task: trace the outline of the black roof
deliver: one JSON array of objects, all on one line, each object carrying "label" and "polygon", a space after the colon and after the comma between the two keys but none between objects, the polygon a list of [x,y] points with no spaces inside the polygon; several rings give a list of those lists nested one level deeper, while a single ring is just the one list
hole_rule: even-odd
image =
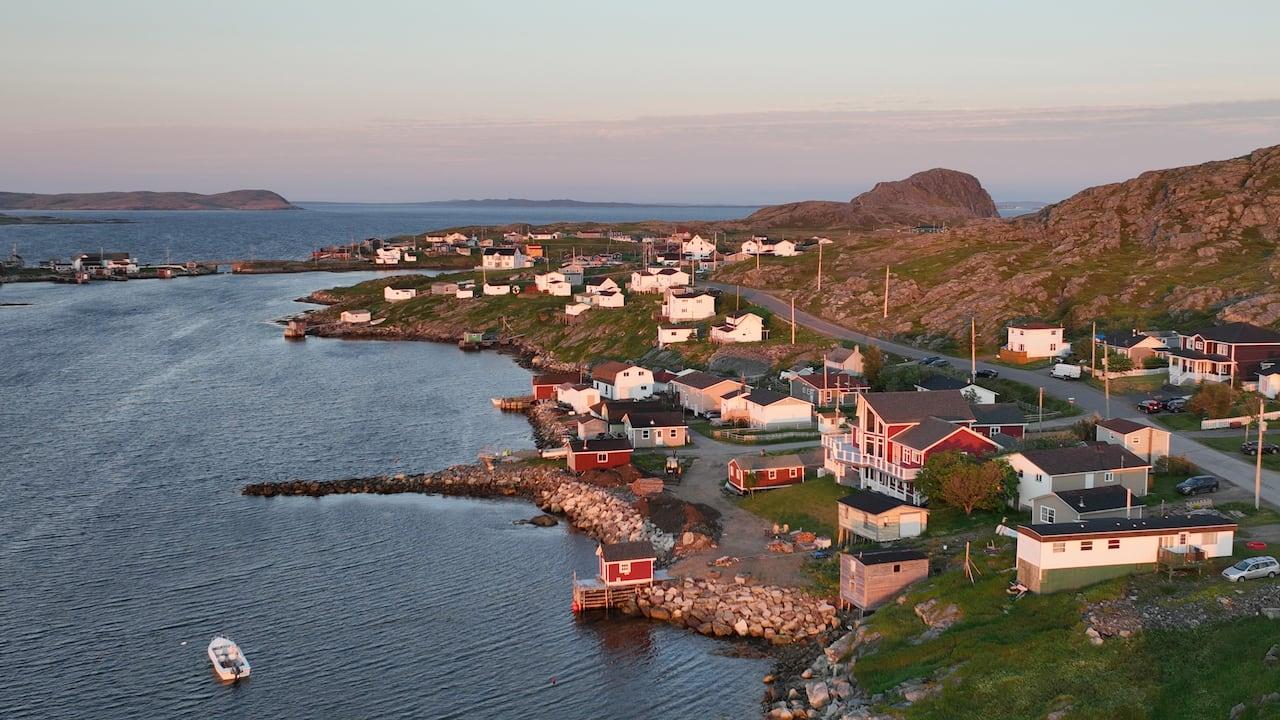
[{"label": "black roof", "polygon": [[645,541],[634,541],[636,542],[602,543],[600,547],[601,555],[606,562],[614,562],[656,558],[656,553],[652,544]]},{"label": "black roof", "polygon": [[1270,329],[1243,322],[1235,322],[1201,329],[1187,335],[1198,335],[1206,339],[1227,343],[1280,343],[1280,334]]},{"label": "black roof", "polygon": [[867,513],[877,515],[901,506],[918,507],[909,502],[873,491],[858,491],[839,499],[838,503],[860,510]]},{"label": "black roof", "polygon": [[1057,475],[1134,468],[1149,467],[1150,463],[1121,446],[1103,443],[1087,443],[1082,445],[1058,448],[1036,449],[1023,451],[1022,455],[1033,464],[1050,475]]},{"label": "black roof", "polygon": [[989,404],[971,404],[971,409],[976,419],[976,425],[1003,425],[1026,424],[1026,418],[1020,407],[1015,403],[993,403]]},{"label": "black roof", "polygon": [[1202,527],[1216,527],[1227,528],[1236,527],[1236,523],[1220,515],[1207,513],[1198,515],[1178,515],[1137,519],[1109,518],[1092,519],[1066,523],[1038,524],[1019,526],[1041,536],[1054,536],[1084,534],[1108,534],[1154,530],[1173,530]]},{"label": "black roof", "polygon": [[646,412],[642,411],[627,411],[623,416],[624,421],[628,421],[633,428],[654,427],[662,428],[683,427],[687,425],[682,412],[673,411]]},{"label": "black roof", "polygon": [[917,550],[887,550],[883,551],[862,552],[850,554],[864,565],[875,565],[916,560],[928,560],[928,554]]},{"label": "black roof", "polygon": [[950,390],[962,390],[971,384],[967,381],[958,379],[943,375],[938,375],[934,374],[923,378],[916,384],[931,391]]},{"label": "black roof", "polygon": [[790,398],[791,396],[764,389],[752,389],[746,399],[758,405],[765,406],[773,404],[782,400]]},{"label": "black roof", "polygon": [[508,247],[493,247],[484,249],[483,255],[512,255],[516,254],[516,249]]},{"label": "black roof", "polygon": [[1198,360],[1210,360],[1218,362],[1231,362],[1231,358],[1227,356],[1218,354],[1210,354],[1192,349],[1184,348],[1171,348],[1167,351],[1170,355],[1187,359]]},{"label": "black roof", "polygon": [[927,392],[912,391],[903,391],[868,393],[862,396],[865,403],[887,423],[894,424],[898,423],[917,422],[931,416],[950,421],[975,419],[964,395],[959,390],[946,390]]},{"label": "black roof", "polygon": [[[1128,493],[1124,487],[1117,485],[1102,487],[1097,487],[1086,489],[1057,491],[1053,493],[1071,507],[1076,513],[1083,514],[1125,508],[1129,501]],[[1142,505],[1140,500],[1137,504]]]},{"label": "black roof", "polygon": [[1122,434],[1128,434],[1139,431],[1148,429],[1152,427],[1135,421],[1123,418],[1113,418],[1098,421],[1097,425]]},{"label": "black roof", "polygon": [[633,449],[629,441],[624,438],[605,438],[585,441],[574,439],[570,440],[569,443],[572,451],[576,453],[583,452],[602,452],[631,450]]}]

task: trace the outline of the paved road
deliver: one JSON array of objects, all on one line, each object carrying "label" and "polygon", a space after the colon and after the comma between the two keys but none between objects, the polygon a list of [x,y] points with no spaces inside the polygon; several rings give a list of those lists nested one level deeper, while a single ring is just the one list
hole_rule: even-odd
[{"label": "paved road", "polygon": [[[1046,393],[1071,399],[1086,412],[1106,417],[1107,404],[1104,394],[1083,382],[1059,380],[1050,376],[1048,370],[1026,370],[978,361],[977,368],[997,370],[1000,376],[1036,387],[1043,387]],[[1179,432],[1172,432],[1171,453],[1185,456],[1204,470],[1248,491],[1252,496],[1254,479],[1254,467],[1252,463],[1225,454],[1196,442],[1192,436]],[[796,309],[796,321],[801,325],[830,337],[878,346],[883,350],[909,358],[917,359],[931,355],[947,357],[959,368],[969,368],[970,359],[947,356],[860,333]],[[754,303],[772,311],[782,318],[790,318],[790,304],[763,291],[744,287],[740,289],[741,295]],[[1280,505],[1280,473],[1264,469],[1262,480],[1262,498],[1269,503]],[[1112,417],[1124,417],[1148,425],[1152,424],[1147,417],[1128,417],[1125,413],[1131,409],[1126,398],[1112,397],[1111,402]],[[736,286],[717,283],[705,284],[727,292],[733,292]]]}]

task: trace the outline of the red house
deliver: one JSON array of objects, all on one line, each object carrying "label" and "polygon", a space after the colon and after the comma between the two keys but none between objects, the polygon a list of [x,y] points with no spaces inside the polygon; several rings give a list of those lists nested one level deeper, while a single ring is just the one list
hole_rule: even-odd
[{"label": "red house", "polygon": [[630,463],[633,449],[629,441],[622,438],[605,438],[588,440],[571,440],[569,444],[568,466],[572,471],[580,473],[595,469],[606,469],[624,466]]},{"label": "red house", "polygon": [[581,379],[580,373],[552,372],[533,375],[531,380],[532,386],[532,393],[535,400],[554,399],[556,395],[555,388],[559,385],[566,383],[579,383]]},{"label": "red house", "polygon": [[1169,375],[1170,383],[1175,385],[1205,381],[1226,383],[1252,380],[1262,368],[1262,362],[1280,357],[1280,333],[1244,322],[1233,323],[1202,329],[1189,334],[1179,333],[1179,346],[1169,349],[1170,362]]},{"label": "red house", "polygon": [[598,546],[596,553],[599,559],[599,579],[608,587],[643,585],[651,585],[654,581],[656,553],[651,543],[642,541],[638,542],[603,543]]},{"label": "red house", "polygon": [[871,490],[916,504],[922,504],[927,499],[915,488],[914,479],[932,454],[953,450],[973,455],[984,455],[1000,449],[1000,444],[973,428],[977,419],[965,396],[958,389],[926,392],[887,392],[858,394],[853,428],[849,434],[830,434],[823,437],[824,465],[844,484]]},{"label": "red house", "polygon": [[731,459],[728,464],[728,485],[740,495],[750,491],[783,487],[804,482],[805,471],[802,459],[796,454],[773,456],[750,455]]},{"label": "red house", "polygon": [[1024,436],[1027,421],[1020,407],[1015,403],[992,403],[988,404],[974,404],[970,406],[976,420],[971,427],[976,432],[991,437],[1002,435],[1015,439],[1020,439]]}]

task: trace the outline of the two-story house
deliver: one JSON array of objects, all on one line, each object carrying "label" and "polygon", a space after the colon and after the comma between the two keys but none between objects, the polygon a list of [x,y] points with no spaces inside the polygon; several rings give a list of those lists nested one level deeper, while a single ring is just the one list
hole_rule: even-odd
[{"label": "two-story house", "polygon": [[686,288],[671,288],[666,290],[660,312],[662,317],[674,323],[695,321],[709,318],[715,316],[715,298],[709,291]]},{"label": "two-story house", "polygon": [[1280,333],[1244,322],[1233,323],[1206,328],[1189,333],[1179,333],[1179,346],[1170,348],[1168,352],[1170,357],[1169,378],[1171,384],[1197,383],[1202,381],[1227,383],[1234,382],[1253,381],[1263,366],[1264,361],[1280,358]]},{"label": "two-story house", "polygon": [[716,249],[715,244],[703,238],[699,235],[695,235],[687,241],[682,242],[680,247],[681,253],[686,259],[697,260],[708,260],[712,258]]},{"label": "two-story house", "polygon": [[630,288],[632,292],[656,293],[664,291],[669,288],[681,287],[689,284],[690,280],[689,274],[676,268],[655,268],[651,267],[631,273]]},{"label": "two-story house", "polygon": [[899,392],[865,393],[858,395],[854,421],[849,433],[823,436],[824,464],[842,484],[868,489],[918,504],[926,499],[916,488],[913,480],[932,454],[951,450],[984,456],[1001,448],[994,440],[971,429],[975,416],[965,396],[956,389],[930,392]]},{"label": "two-story house", "polygon": [[737,380],[717,376],[701,371],[685,372],[671,380],[669,386],[682,407],[697,415],[705,415],[712,412],[719,412],[723,398],[727,395],[744,390],[747,386]]},{"label": "two-story house", "polygon": [[491,247],[483,250],[482,255],[482,265],[483,269],[502,270],[523,268],[527,266],[527,257],[516,247]]},{"label": "two-story house", "polygon": [[790,396],[804,400],[818,407],[826,407],[849,406],[855,404],[857,394],[869,390],[869,385],[862,378],[841,372],[832,372],[828,370],[821,373],[795,374],[790,379]]},{"label": "two-story house", "polygon": [[[1121,446],[1105,443],[1091,442],[1076,446],[1028,450],[1010,454],[1006,459],[1018,475],[1018,497],[1016,501],[1018,509],[1031,509],[1036,498],[1061,491],[1088,490],[1116,487],[1126,488],[1135,498],[1143,497],[1148,493],[1150,463]],[[1054,522],[1054,519],[1035,518],[1036,522]]]},{"label": "two-story house", "polygon": [[851,348],[834,348],[824,353],[824,366],[838,372],[844,372],[855,375],[863,375],[863,354],[857,345]]},{"label": "two-story house", "polygon": [[593,385],[600,393],[601,398],[610,400],[633,399],[643,399],[653,396],[654,380],[652,370],[635,365],[616,361],[605,361],[591,368],[591,376]]},{"label": "two-story house", "polygon": [[1008,362],[1024,363],[1064,356],[1070,353],[1070,344],[1064,340],[1064,329],[1062,325],[1035,321],[1009,323],[1007,327],[1007,343],[999,350],[999,357]]},{"label": "two-story house", "polygon": [[710,333],[710,341],[718,343],[735,343],[760,342],[766,337],[768,332],[764,325],[764,318],[754,313],[746,312],[726,316],[723,324],[712,327]]}]

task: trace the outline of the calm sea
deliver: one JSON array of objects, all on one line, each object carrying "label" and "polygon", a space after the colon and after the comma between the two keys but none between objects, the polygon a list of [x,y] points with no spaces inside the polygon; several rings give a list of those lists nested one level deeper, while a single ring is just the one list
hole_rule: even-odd
[{"label": "calm sea", "polygon": [[32,262],[98,250],[130,252],[144,262],[257,258],[287,259],[307,257],[312,249],[331,244],[462,225],[541,224],[564,221],[624,222],[651,219],[674,220],[710,220],[746,217],[754,208],[655,206],[588,207],[425,205],[303,204],[303,210],[263,212],[233,211],[32,212],[3,211],[12,215],[52,215],[56,217],[131,220],[130,224],[88,225],[0,225],[0,257],[7,256],[17,244],[18,254]]},{"label": "calm sea", "polygon": [[[726,658],[714,652],[724,644],[660,624],[615,620],[580,622],[568,609],[571,573],[592,571],[594,543],[562,527],[544,530],[511,524],[536,512],[525,503],[414,496],[254,499],[237,494],[246,481],[290,477],[322,478],[432,469],[473,460],[480,450],[532,446],[524,418],[495,412],[487,398],[526,390],[529,375],[502,355],[461,353],[449,345],[309,340],[288,344],[271,320],[302,308],[292,300],[318,288],[366,279],[370,274],[231,276],[70,286],[13,283],[0,289],[0,302],[32,305],[0,308],[0,665],[0,718],[314,718],[424,717],[735,718],[755,716],[767,661]],[[254,676],[238,686],[221,686],[210,673],[204,645],[219,632],[239,641],[254,664]],[[246,235],[301,239],[315,236],[280,224],[315,222],[306,214],[202,214],[216,227],[244,226]],[[65,227],[36,227],[50,243],[66,242]],[[138,234],[144,224],[89,228]],[[217,242],[214,230],[201,230],[199,243]],[[416,220],[384,231],[422,230]]]}]

